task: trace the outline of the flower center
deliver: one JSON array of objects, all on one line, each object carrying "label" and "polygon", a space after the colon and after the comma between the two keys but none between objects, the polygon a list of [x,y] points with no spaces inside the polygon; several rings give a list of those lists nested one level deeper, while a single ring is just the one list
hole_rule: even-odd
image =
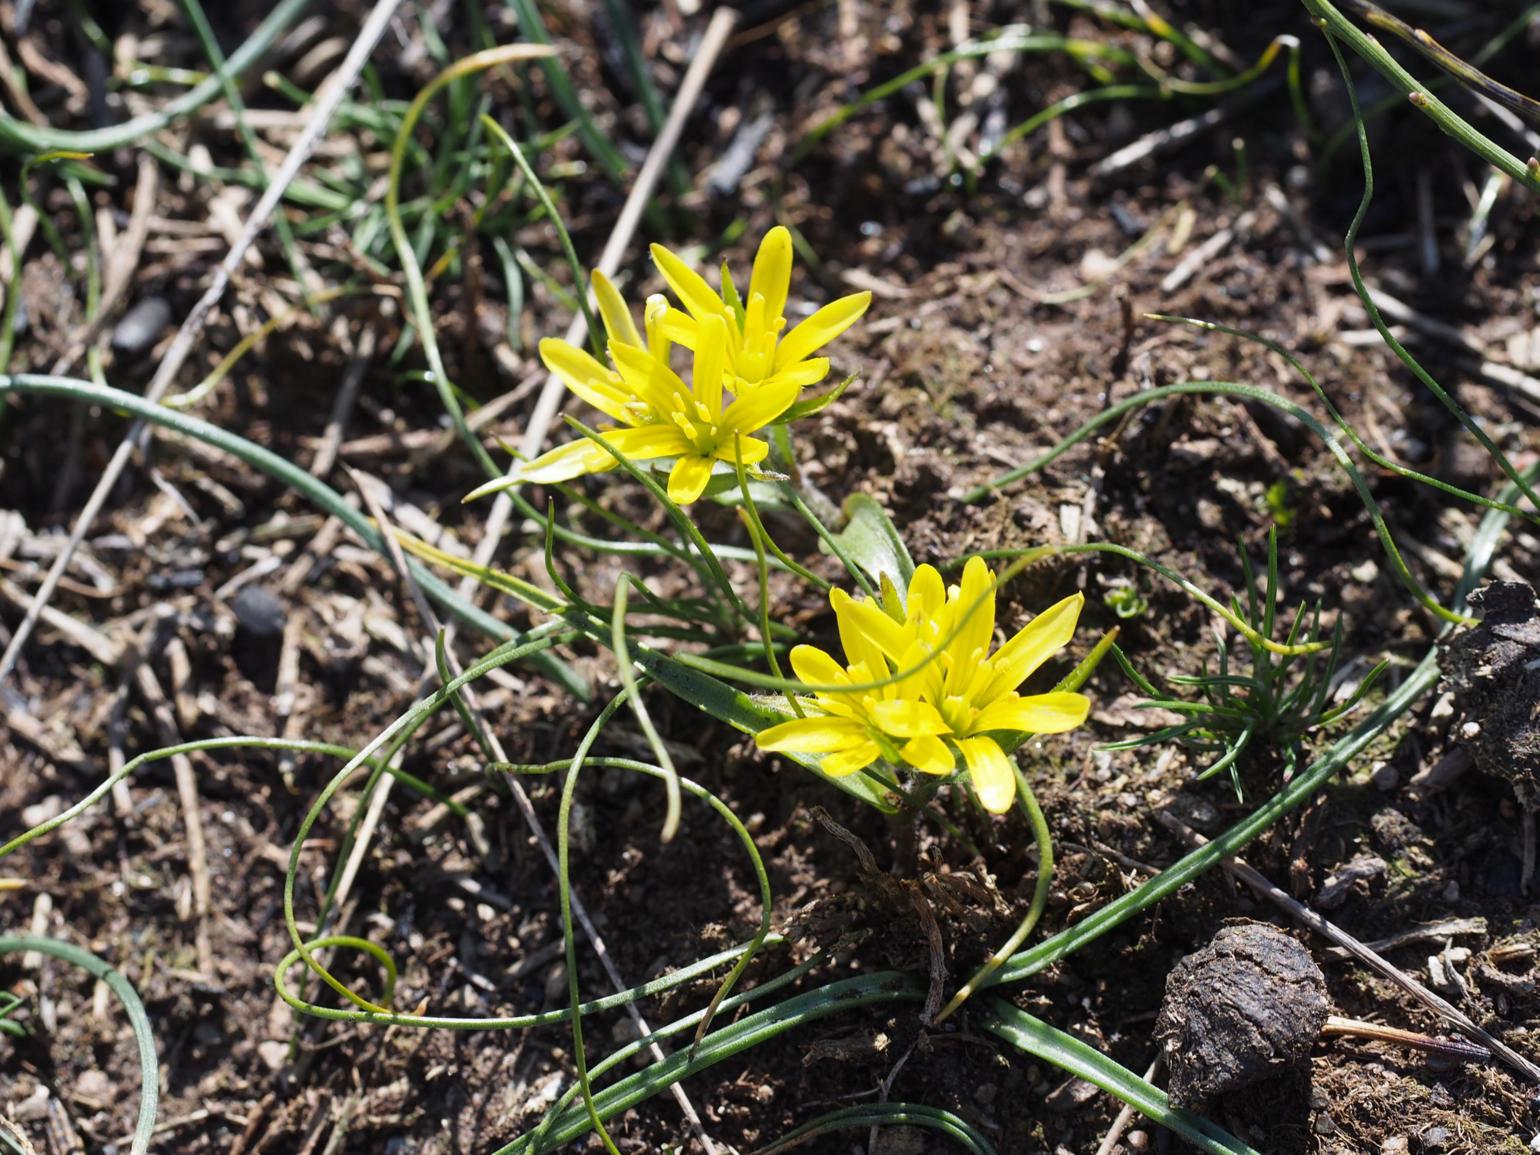
[{"label": "flower center", "polygon": [[978,712],[972,708],[968,697],[961,695],[944,697],[938,706],[938,711],[955,737],[967,737]]}]

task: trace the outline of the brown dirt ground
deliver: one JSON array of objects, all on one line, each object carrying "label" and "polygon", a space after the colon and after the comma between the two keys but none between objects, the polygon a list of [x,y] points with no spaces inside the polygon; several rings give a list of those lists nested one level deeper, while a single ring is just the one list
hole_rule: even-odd
[{"label": "brown dirt ground", "polygon": [[[1279,88],[1180,150],[1105,178],[1089,170],[1116,147],[1204,106],[1181,103],[1087,109],[1014,149],[973,184],[952,179],[914,89],[869,108],[798,164],[789,161],[800,127],[948,42],[944,6],[853,3],[804,9],[738,48],[713,79],[681,149],[686,170],[701,175],[753,119],[770,126],[738,188],[667,203],[677,242],[796,223],[823,263],[798,273],[809,296],[876,281],[872,314],[837,354],[857,384],[798,435],[809,478],[831,496],[866,491],[887,505],[918,560],[942,562],[978,550],[1098,537],[1138,548],[1220,592],[1239,588],[1237,541],[1259,558],[1272,517],[1265,491],[1283,481],[1294,516],[1280,536],[1288,601],[1323,599],[1354,656],[1393,658],[1392,680],[1435,634],[1387,568],[1353,490],[1311,434],[1267,408],[1199,398],[1153,406],[999,496],[969,507],[955,494],[1044,449],[1108,404],[1157,383],[1241,380],[1320,408],[1279,358],[1248,344],[1143,319],[1157,308],[1262,331],[1296,351],[1381,451],[1463,485],[1490,486],[1490,469],[1390,355],[1356,338],[1366,327],[1339,250],[1361,183],[1350,148],[1314,170]],[[288,947],[279,905],[287,848],[330,763],[300,757],[284,779],[269,755],[193,757],[213,889],[210,974],[200,974],[183,814],[168,763],[137,775],[124,812],[107,803],[3,864],[22,888],[0,894],[0,927],[39,927],[111,958],[137,986],[157,1028],[164,1086],[162,1151],[488,1152],[530,1126],[571,1063],[566,1033],[418,1033],[299,1022],[272,995],[271,967]],[[168,693],[183,738],[277,730],[276,643],[239,630],[225,585],[271,558],[302,647],[296,707],[306,735],[358,745],[395,717],[418,689],[420,668],[402,642],[422,629],[383,562],[343,539],[300,572],[321,523],[299,498],[231,460],[164,437],[115,491],[56,608],[138,648]],[[1520,815],[1504,785],[1470,774],[1420,794],[1408,784],[1455,749],[1448,713],[1429,700],[1347,773],[1247,852],[1253,865],[1307,901],[1355,855],[1378,854],[1386,869],[1351,888],[1329,916],[1366,941],[1446,918],[1484,918],[1486,933],[1462,937],[1463,1009],[1522,1048],[1540,1023],[1537,909],[1519,889]],[[682,763],[748,821],[772,873],[776,927],[798,930],[797,958],[848,936],[828,974],[927,965],[926,935],[905,888],[874,882],[810,811],[820,805],[933,899],[952,976],[967,973],[1015,925],[1034,884],[1030,842],[1017,824],[986,821],[958,796],[947,805],[980,853],[927,829],[918,841],[661,696],[652,709]],[[408,753],[406,768],[472,801],[488,842],[397,790],[351,897],[350,920],[402,961],[398,1004],[479,1016],[563,1006],[556,886],[504,787],[486,778],[459,723],[440,721]],[[720,1065],[685,1086],[714,1141],[745,1151],[830,1108],[887,1097],[953,1109],[1007,1152],[1094,1152],[1117,1104],[968,1029],[929,1034],[908,1007],[834,1019]],[[1380,190],[1363,238],[1376,283],[1520,369],[1536,368],[1536,205],[1510,190],[1493,213],[1493,247],[1466,270],[1458,233],[1483,170],[1406,109],[1374,123]],[[1380,1045],[1337,1041],[1318,1046],[1307,1081],[1215,1108],[1216,1119],[1267,1152],[1522,1151],[1538,1126],[1528,1088],[1502,1068],[1444,1065]],[[594,772],[583,793],[574,877],[626,979],[636,982],[747,936],[759,916],[753,883],[730,831],[689,808],[679,840],[658,846],[659,791],[618,773]],[[1096,751],[1143,723],[1129,683],[1108,669],[1091,685],[1099,708],[1084,732],[1031,746],[1029,763],[1060,849],[1044,934],[1077,920],[1183,852],[1152,816],[1168,806],[1211,834],[1246,812],[1222,779],[1194,785],[1184,753]],[[128,1030],[76,972],[4,959],[0,979],[25,997],[37,1034],[0,1054],[0,1107],[50,1151],[123,1149],[138,1082]],[[0,832],[8,835],[71,803],[100,779],[110,757],[162,744],[151,710],[123,674],[45,627],[5,700],[42,722],[39,733],[0,729]],[[1227,919],[1275,913],[1212,875],[1012,993],[1019,1004],[1143,1071],[1166,972]],[[376,358],[342,458],[474,541],[480,512],[457,505],[476,475],[459,453],[417,435],[439,429],[435,399]],[[27,401],[0,417],[0,492],[41,543],[58,542],[124,428],[116,416]],[[318,328],[280,334],[244,362],[206,416],[303,462],[324,425],[347,348]],[[1190,672],[1213,653],[1210,615],[1160,580],[1112,559],[1029,569],[1001,604],[1005,622],[1078,586],[1089,595],[1085,637],[1117,622],[1103,595],[1132,581],[1149,609],[1123,626],[1124,648],[1151,673]],[[568,755],[592,716],[534,673],[517,669],[483,699],[516,760]],[[529,346],[499,367],[500,306],[446,283],[434,294],[455,376],[484,401],[533,376]],[[1316,117],[1340,125],[1341,89],[1297,5],[1170,7],[1249,61],[1277,30],[1303,36]],[[1371,484],[1421,579],[1444,591],[1475,515],[1378,472]],[[1444,343],[1414,347],[1522,466],[1539,446],[1527,404],[1482,380]],[[629,144],[647,137],[581,5],[551,15],[598,116]],[[1337,1013],[1436,1032],[1439,1024],[1389,985],[1317,949]],[[1013,123],[1083,83],[1061,58],[1019,59],[976,111]],[[22,290],[33,328],[18,356],[42,367],[79,304],[50,291],[60,272],[38,255]],[[165,245],[134,285],[183,314],[220,251]],[[206,367],[232,346],[283,260],[269,239],[198,355]],[[621,1150],[701,1149],[665,1095],[613,1124]],[[299,875],[301,910],[314,911],[357,802],[345,792],[317,827]],[[597,252],[620,195],[596,176],[563,185],[578,251]],[[687,59],[673,6],[643,13],[666,89]],[[1416,210],[1418,171],[1428,169],[1440,274],[1420,266]],[[166,176],[159,216],[203,222],[209,194]],[[433,69],[392,48],[379,67],[391,95],[409,95]],[[1045,299],[1081,285],[1161,221],[1161,238],[1078,300]],[[817,633],[832,625],[816,600],[786,584],[777,612]],[[1232,198],[1205,175],[1210,164],[1234,171],[1232,138],[1246,141],[1250,183]],[[531,337],[564,327],[561,305],[537,287],[523,325]],[[369,326],[389,351],[398,331],[388,310],[344,310],[350,339]],[[39,46],[70,62],[58,4],[35,16]],[[1161,282],[1223,229],[1233,236],[1174,290]],[[1060,29],[1120,39],[1084,15],[1053,7],[1039,16]],[[240,159],[228,132],[202,118],[182,135]],[[1535,538],[1519,534],[1499,572],[1532,576]],[[1020,15],[1005,3],[961,5],[977,31]],[[102,158],[122,178],[100,203],[125,209],[134,157]],[[631,1037],[618,1014],[588,1028],[596,1050]],[[709,996],[705,985],[645,1009],[656,1022]],[[923,1152],[934,1140],[899,1128],[873,1151]],[[1278,772],[1265,758],[1247,768],[1248,799],[1269,793]],[[540,821],[555,827],[557,785],[530,784]],[[572,558],[597,591],[613,584],[614,563]],[[142,388],[149,362],[109,365],[114,385]],[[8,580],[33,588],[41,558],[8,558]],[[1392,953],[1419,976],[1443,942]],[[538,260],[556,257],[548,228],[519,237]],[[329,32],[357,28],[356,4],[320,16]],[[469,43],[456,5],[438,28],[453,47]],[[863,1150],[866,1136],[846,1132],[807,1151]],[[501,561],[533,577],[541,562],[521,544]],[[628,721],[605,737],[610,752],[638,751]],[[149,4],[121,16],[122,32],[147,32]],[[182,32],[165,44],[166,62],[198,53]],[[252,20],[225,12],[220,32],[231,45]],[[729,511],[706,511],[716,537],[735,535]],[[1512,80],[1526,38],[1491,67]],[[1481,42],[1491,21],[1471,19],[1458,42]],[[585,991],[605,989],[598,965],[584,963]],[[782,525],[788,550],[812,548]]]}]

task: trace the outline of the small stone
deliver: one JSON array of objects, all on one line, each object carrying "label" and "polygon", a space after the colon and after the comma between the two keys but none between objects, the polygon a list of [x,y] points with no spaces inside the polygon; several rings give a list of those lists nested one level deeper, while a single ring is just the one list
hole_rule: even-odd
[{"label": "small stone", "polygon": [[1323,1112],[1317,1115],[1313,1123],[1313,1128],[1316,1134],[1325,1137],[1333,1136],[1339,1131],[1330,1114]]},{"label": "small stone", "polygon": [[557,1003],[565,999],[568,993],[566,963],[558,963],[548,971],[544,985],[544,993],[547,1003]]},{"label": "small stone", "polygon": [[1447,1150],[1453,1137],[1452,1132],[1448,1128],[1440,1126],[1434,1126],[1422,1132],[1418,1137],[1420,1150],[1426,1152],[1439,1152]]},{"label": "small stone", "polygon": [[130,357],[140,355],[151,348],[170,324],[172,314],[170,304],[160,297],[146,297],[130,308],[114,327],[110,340],[112,349],[116,352]]},{"label": "small stone", "polygon": [[288,1061],[288,1045],[282,1041],[270,1040],[258,1044],[257,1051],[259,1057],[269,1069],[276,1072],[284,1067]]},{"label": "small stone", "polygon": [[1390,1136],[1382,1141],[1379,1150],[1379,1155],[1406,1155],[1409,1151],[1409,1143],[1407,1138],[1403,1136]]},{"label": "small stone", "polygon": [[1398,786],[1400,778],[1399,771],[1393,763],[1387,762],[1380,762],[1374,768],[1371,774],[1371,782],[1379,790],[1383,792],[1391,792]]},{"label": "small stone", "polygon": [[22,827],[29,829],[35,827],[59,815],[66,808],[64,800],[59,795],[49,795],[39,802],[24,808],[21,813]]},{"label": "small stone", "polygon": [[112,1091],[112,1085],[110,1080],[104,1072],[96,1069],[91,1069],[82,1073],[76,1084],[76,1093],[85,1098],[99,1100],[104,1100],[110,1098]]},{"label": "small stone", "polygon": [[1350,894],[1357,890],[1367,890],[1367,884],[1384,875],[1388,868],[1384,860],[1374,854],[1358,854],[1349,862],[1338,868],[1324,883],[1313,904],[1317,908],[1323,910],[1334,910],[1344,905]]},{"label": "small stone", "polygon": [[274,638],[283,631],[287,612],[284,602],[273,591],[263,586],[251,585],[241,589],[230,602],[230,608],[235,615],[239,626],[256,638]]},{"label": "small stone", "polygon": [[1150,1145],[1150,1139],[1148,1133],[1141,1130],[1131,1130],[1125,1137],[1126,1144],[1129,1150],[1137,1152],[1147,1150]]},{"label": "small stone", "polygon": [[1286,1073],[1306,1059],[1329,1015],[1324,977],[1307,950],[1293,938],[1266,924],[1241,924],[1223,928],[1208,946],[1180,961],[1167,978],[1165,997],[1153,1032],[1163,1047],[1170,1072],[1170,1098],[1173,1105],[1198,1110],[1213,1097]]},{"label": "small stone", "polygon": [[874,1150],[874,1155],[924,1155],[930,1149],[926,1133],[915,1127],[909,1126],[894,1126],[881,1129],[878,1133],[879,1141]]},{"label": "small stone", "polygon": [[1098,1089],[1092,1084],[1080,1078],[1070,1078],[1055,1089],[1046,1097],[1044,1104],[1049,1110],[1061,1113],[1079,1108],[1098,1094]]}]

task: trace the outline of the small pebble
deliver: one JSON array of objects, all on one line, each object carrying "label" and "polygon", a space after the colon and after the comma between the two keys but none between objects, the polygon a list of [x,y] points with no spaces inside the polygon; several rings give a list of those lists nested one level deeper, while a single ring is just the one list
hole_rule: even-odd
[{"label": "small pebble", "polygon": [[1419,1139],[1420,1150],[1428,1152],[1438,1152],[1448,1149],[1453,1133],[1447,1128],[1440,1126],[1436,1126],[1427,1129],[1420,1134]]},{"label": "small pebble", "polygon": [[1409,1142],[1405,1136],[1389,1136],[1380,1144],[1379,1155],[1407,1155],[1409,1148]]},{"label": "small pebble", "polygon": [[21,812],[22,827],[29,829],[38,826],[62,813],[66,808],[64,800],[59,795],[49,795],[39,802],[24,808]]},{"label": "small pebble", "polygon": [[114,328],[111,337],[111,347],[115,352],[129,356],[137,356],[149,350],[169,325],[172,317],[170,304],[160,297],[147,297],[131,307]]},{"label": "small pebble", "polygon": [[875,1155],[923,1155],[930,1150],[927,1134],[918,1128],[909,1126],[893,1126],[879,1131],[879,1140],[874,1149]]},{"label": "small pebble", "polygon": [[1131,1130],[1126,1137],[1126,1144],[1129,1150],[1137,1152],[1147,1150],[1150,1145],[1149,1134],[1141,1130]]},{"label": "small pebble", "polygon": [[275,637],[283,631],[286,615],[286,608],[282,600],[268,588],[254,585],[242,588],[229,603],[240,627],[255,637],[264,638]]}]

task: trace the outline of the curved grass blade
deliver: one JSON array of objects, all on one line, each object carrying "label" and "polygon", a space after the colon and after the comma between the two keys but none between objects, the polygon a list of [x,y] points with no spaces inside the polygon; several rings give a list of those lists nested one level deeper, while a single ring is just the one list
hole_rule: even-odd
[{"label": "curved grass blade", "polygon": [[1302,0],[1333,46],[1339,38],[1399,90],[1414,106],[1434,120],[1440,129],[1457,140],[1465,147],[1531,191],[1540,192],[1540,166],[1531,167],[1475,129],[1458,116],[1397,62],[1376,39],[1366,34],[1350,21],[1328,0]]},{"label": "curved grass blade", "polygon": [[[744,1017],[707,1035],[693,1052],[672,1054],[665,1060],[617,1081],[594,1096],[594,1105],[601,1119],[606,1121],[661,1092],[677,1082],[789,1031],[836,1014],[874,1004],[923,1001],[924,992],[913,977],[899,972],[883,972],[834,982]],[[554,1121],[545,1132],[524,1136],[499,1149],[492,1155],[539,1155],[559,1149],[591,1130],[585,1110],[571,1105],[554,1117]]]},{"label": "curved grass blade", "polygon": [[951,1139],[973,1155],[996,1155],[995,1150],[981,1133],[964,1119],[948,1111],[916,1104],[894,1102],[846,1108],[829,1112],[799,1126],[778,1140],[752,1151],[748,1155],[779,1155],[813,1138],[841,1129],[867,1129],[880,1126],[903,1125],[932,1129]]},{"label": "curved grass blade", "polygon": [[666,815],[659,842],[670,843],[676,834],[680,819],[680,776],[642,698],[632,665],[626,638],[625,622],[630,584],[640,580],[624,572],[616,583],[612,616],[611,648],[615,658],[618,679],[647,741],[661,768],[666,790]]},{"label": "curved grass blade", "polygon": [[1101,1052],[1002,1000],[993,1000],[974,1014],[978,1026],[1020,1049],[1102,1089],[1209,1155],[1259,1155],[1254,1149],[1207,1120],[1188,1111],[1172,1107],[1165,1093]]},{"label": "curved grass blade", "polygon": [[155,1127],[159,1093],[159,1070],[153,1031],[143,1004],[132,985],[121,973],[99,957],[77,946],[49,938],[26,936],[0,936],[0,955],[28,951],[49,955],[84,970],[102,982],[118,999],[123,1006],[135,1036],[141,1080],[140,1104],[134,1133],[131,1141],[130,1155],[147,1155]]},{"label": "curved grass blade", "polygon": [[[990,985],[1019,980],[1047,968],[1162,899],[1229,856],[1235,854],[1305,800],[1383,734],[1386,729],[1436,685],[1439,677],[1438,650],[1435,646],[1380,705],[1262,805],[1224,833],[1118,899],[1034,947],[1021,951],[992,978]],[[1451,604],[1461,605],[1490,566],[1493,552],[1511,516],[1495,509],[1484,517],[1467,551],[1463,574]],[[1518,489],[1509,485],[1502,500],[1512,502]],[[1539,464],[1528,471],[1530,481],[1540,476]]]},{"label": "curved grass blade", "polygon": [[131,144],[162,129],[206,104],[219,94],[224,83],[240,75],[267,52],[309,4],[311,0],[279,0],[243,44],[229,56],[220,69],[159,110],[110,127],[81,131],[69,131],[32,125],[0,112],[0,145],[14,152],[36,153],[52,149],[86,152],[106,152]]},{"label": "curved grass blade", "polygon": [[[378,530],[369,519],[331,487],[274,452],[208,422],[143,400],[139,395],[71,378],[31,374],[0,375],[0,400],[8,394],[31,394],[49,396],[120,410],[224,450],[279,481],[343,523],[373,549],[384,554],[387,548]],[[428,598],[471,627],[494,639],[508,640],[522,637],[509,625],[462,598],[428,570],[415,562],[408,562],[414,579]],[[584,702],[593,694],[588,682],[557,657],[539,653],[533,664]],[[530,603],[547,612],[559,612],[563,606],[540,588],[524,582],[519,588]]]},{"label": "curved grass blade", "polygon": [[[1347,88],[1359,145],[1364,184],[1364,192],[1344,239],[1345,259],[1354,288],[1380,337],[1397,357],[1475,439],[1536,510],[1540,512],[1540,498],[1487,433],[1404,347],[1385,324],[1378,307],[1363,280],[1356,256],[1356,242],[1359,230],[1369,210],[1374,194],[1373,166],[1368,139],[1351,74],[1335,37],[1328,30],[1327,39]],[[1526,168],[1528,174],[1527,187],[1540,192],[1540,167],[1532,160]],[[1412,102],[1422,108],[1434,98],[1419,93],[1422,103]],[[1324,0],[1306,0],[1311,3],[1324,3]]]},{"label": "curved grass blade", "polygon": [[[1234,382],[1189,382],[1141,391],[1103,410],[1045,453],[965,493],[963,500],[972,503],[1003,487],[1041,470],[1100,428],[1139,407],[1169,396],[1192,395],[1232,396],[1264,404],[1283,412],[1304,424],[1320,438],[1339,467],[1348,476],[1366,510],[1387,557],[1400,580],[1424,608],[1446,622],[1463,623],[1469,620],[1436,602],[1411,573],[1391,535],[1377,503],[1350,456],[1327,427],[1305,409],[1265,389]],[[1240,618],[1222,606],[1218,612],[1235,626]],[[1256,645],[1255,631],[1243,624],[1236,628]],[[1269,639],[1264,647],[1276,653],[1284,653]]]},{"label": "curved grass blade", "polygon": [[555,49],[539,44],[513,44],[474,53],[451,64],[420,90],[405,112],[391,148],[384,203],[386,222],[406,284],[407,298],[440,400],[461,440],[489,477],[502,476],[484,447],[465,422],[463,410],[455,396],[436,340],[424,276],[401,216],[400,187],[410,138],[428,102],[443,88],[457,80],[503,64],[552,56]]}]

